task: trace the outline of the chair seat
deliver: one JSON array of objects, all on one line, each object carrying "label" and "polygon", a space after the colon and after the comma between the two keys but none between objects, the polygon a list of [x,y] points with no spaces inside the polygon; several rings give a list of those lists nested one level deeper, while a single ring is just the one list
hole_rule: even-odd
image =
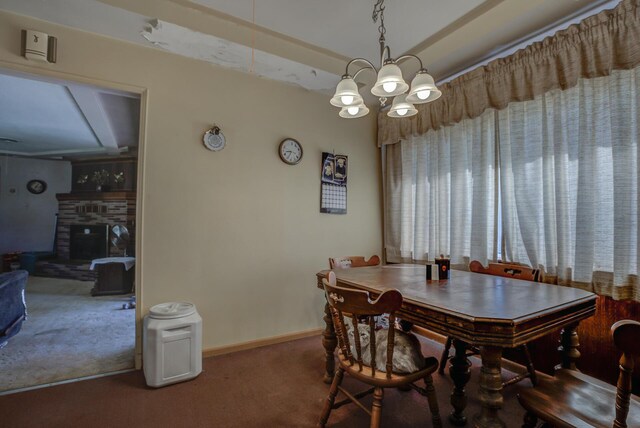
[{"label": "chair seat", "polygon": [[[610,428],[615,417],[615,409],[616,391],[615,387],[584,374],[576,371],[563,369],[556,372],[553,378],[540,379],[537,388],[521,389],[518,398],[522,406],[527,410],[537,415],[557,427],[597,427]],[[628,427],[640,427],[640,399],[631,395],[629,415],[627,421]]]},{"label": "chair seat", "polygon": [[373,375],[371,367],[363,365],[361,371],[356,361],[352,366],[349,359],[344,356],[342,352],[338,352],[338,361],[340,365],[348,374],[361,381],[374,386],[378,386],[386,388],[392,388],[414,382],[428,376],[436,370],[438,366],[438,360],[433,357],[425,358],[425,365],[423,369],[412,373],[402,374],[392,373],[390,378],[387,377],[387,373],[377,370]]}]

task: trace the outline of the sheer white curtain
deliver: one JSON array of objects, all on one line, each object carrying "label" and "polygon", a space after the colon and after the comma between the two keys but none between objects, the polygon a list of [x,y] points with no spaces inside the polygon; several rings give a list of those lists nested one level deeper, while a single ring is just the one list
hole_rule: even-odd
[{"label": "sheer white curtain", "polygon": [[626,298],[640,300],[637,276],[639,262],[638,243],[638,181],[639,99],[640,69],[615,71],[608,77],[581,80],[577,86],[564,91],[554,90],[531,101],[514,103],[498,113],[502,221],[506,259],[541,266],[552,275],[558,275],[558,283],[577,286],[619,299]]},{"label": "sheer white curtain", "polygon": [[429,260],[441,254],[450,255],[454,264],[467,263],[471,258],[484,262],[496,256],[496,240],[497,191],[495,111],[491,110],[476,118],[463,121],[455,125],[428,132],[386,147],[385,184],[385,247],[388,261]]}]

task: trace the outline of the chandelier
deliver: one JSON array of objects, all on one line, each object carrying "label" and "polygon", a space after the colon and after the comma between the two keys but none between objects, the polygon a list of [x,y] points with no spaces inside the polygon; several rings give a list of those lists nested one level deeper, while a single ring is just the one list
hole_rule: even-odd
[{"label": "chandelier", "polygon": [[[384,0],[377,0],[372,15],[375,24],[380,18],[379,32],[380,56],[380,66],[378,70],[369,60],[362,58],[354,58],[348,62],[345,73],[336,88],[335,94],[329,102],[334,106],[341,108],[339,116],[345,118],[357,118],[365,116],[369,111],[359,91],[355,80],[362,71],[371,70],[378,76],[376,82],[371,89],[371,93],[378,98],[383,108],[388,98],[395,97],[387,116],[400,118],[413,116],[418,112],[414,105],[433,101],[440,97],[441,93],[436,86],[433,78],[424,67],[419,57],[411,54],[406,54],[396,59],[392,59],[390,48],[385,42],[386,29],[384,23]],[[409,86],[405,81],[398,63],[411,58],[418,60],[420,67]],[[361,67],[352,75],[348,72],[352,64],[361,63]]]}]

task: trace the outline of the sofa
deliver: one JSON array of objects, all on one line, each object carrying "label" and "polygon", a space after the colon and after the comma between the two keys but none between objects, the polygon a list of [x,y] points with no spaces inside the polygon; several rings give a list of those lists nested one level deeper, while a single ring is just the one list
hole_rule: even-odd
[{"label": "sofa", "polygon": [[27,311],[25,297],[25,289],[28,277],[28,272],[23,270],[19,270],[0,274],[0,348],[4,347],[8,342],[8,340],[19,332],[23,323],[27,316]]}]

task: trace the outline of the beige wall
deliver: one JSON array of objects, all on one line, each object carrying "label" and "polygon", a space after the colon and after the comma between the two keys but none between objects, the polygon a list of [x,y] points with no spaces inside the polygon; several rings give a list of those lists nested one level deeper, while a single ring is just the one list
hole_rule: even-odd
[{"label": "beige wall", "polygon": [[[18,16],[0,12],[0,68],[64,73],[61,77],[100,80],[148,89],[143,178],[142,310],[163,301],[186,300],[195,302],[204,321],[204,349],[321,327],[323,296],[315,289],[314,272],[327,267],[328,256],[380,253],[382,245],[378,150],[375,145],[375,114],[355,121],[342,120],[328,102],[329,96],[227,70],[209,64]],[[321,151],[332,151],[349,156],[348,215],[319,214],[319,200]],[[42,65],[19,57],[21,28],[41,30],[58,37],[58,64]],[[287,166],[279,160],[276,148],[283,137],[297,138],[304,146],[304,158],[299,166]],[[229,145],[220,153],[208,152],[201,144],[202,133],[215,122],[223,128]]]}]

